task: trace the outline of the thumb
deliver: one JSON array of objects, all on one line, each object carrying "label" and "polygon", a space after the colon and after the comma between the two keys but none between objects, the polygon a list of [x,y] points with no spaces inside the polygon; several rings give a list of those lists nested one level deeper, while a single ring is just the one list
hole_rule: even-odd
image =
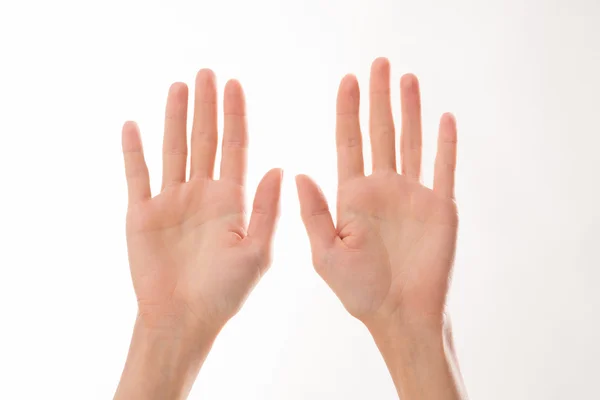
[{"label": "thumb", "polygon": [[304,223],[313,251],[330,247],[333,243],[337,235],[331,214],[329,210],[327,202],[321,190],[313,180],[305,175],[296,175],[296,182],[297,187],[302,219]]},{"label": "thumb", "polygon": [[283,170],[275,168],[267,172],[260,182],[257,188],[253,204],[253,208],[250,219],[248,229],[248,236],[260,246],[264,251],[270,251],[270,246],[279,214],[279,207]]}]

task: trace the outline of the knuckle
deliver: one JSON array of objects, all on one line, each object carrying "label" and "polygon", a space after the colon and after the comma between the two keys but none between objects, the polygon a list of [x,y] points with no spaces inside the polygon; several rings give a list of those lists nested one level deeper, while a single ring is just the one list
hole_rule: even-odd
[{"label": "knuckle", "polygon": [[338,147],[352,148],[360,146],[362,144],[360,135],[349,135],[338,140]]},{"label": "knuckle", "polygon": [[373,126],[372,132],[377,136],[384,137],[395,136],[395,128],[393,124],[394,123],[389,123],[378,125]]},{"label": "knuckle", "polygon": [[170,147],[172,148],[167,148],[163,149],[163,155],[168,156],[187,156],[188,154],[187,149],[185,148],[180,148]]},{"label": "knuckle", "polygon": [[226,140],[223,140],[223,145],[222,143],[223,148],[234,149],[246,149],[248,146],[247,140],[241,139],[238,140],[234,139],[230,139]]},{"label": "knuckle", "polygon": [[192,135],[192,138],[195,140],[210,142],[214,142],[216,143],[218,136],[218,131],[216,130],[195,130]]}]

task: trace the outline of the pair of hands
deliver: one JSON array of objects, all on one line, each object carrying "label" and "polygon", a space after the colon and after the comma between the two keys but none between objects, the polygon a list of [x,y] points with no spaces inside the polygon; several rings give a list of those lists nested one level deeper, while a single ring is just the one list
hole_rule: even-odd
[{"label": "pair of hands", "polygon": [[[130,266],[139,308],[138,318],[150,329],[179,329],[218,332],[239,309],[254,286],[269,267],[273,234],[278,216],[282,170],[271,169],[258,185],[249,222],[245,223],[244,182],[247,154],[247,132],[243,91],[237,80],[228,81],[224,91],[224,122],[220,179],[213,179],[216,149],[218,144],[216,82],[211,70],[202,70],[197,74],[190,149],[187,144],[188,87],[182,83],[172,84],[167,99],[163,151],[163,178],[161,193],[152,198],[139,130],[134,122],[124,124],[122,141],[128,187],[127,240]],[[326,200],[316,184],[306,175],[297,176],[296,181],[302,216],[310,241],[315,269],[337,295],[347,310],[371,329],[388,325],[442,327],[445,301],[454,256],[458,219],[454,196],[454,173],[456,161],[456,124],[452,115],[446,114],[441,117],[433,190],[420,183],[421,149],[421,119],[419,86],[415,75],[404,75],[400,81],[402,112],[400,143],[401,173],[396,170],[397,147],[390,97],[390,64],[385,58],[379,58],[372,63],[369,92],[370,102],[369,133],[372,147],[373,173],[364,176],[361,130],[359,120],[359,89],[356,77],[349,75],[343,78],[338,91],[336,133],[338,169],[337,223],[333,221]],[[188,155],[190,159],[190,177],[185,179]]]}]

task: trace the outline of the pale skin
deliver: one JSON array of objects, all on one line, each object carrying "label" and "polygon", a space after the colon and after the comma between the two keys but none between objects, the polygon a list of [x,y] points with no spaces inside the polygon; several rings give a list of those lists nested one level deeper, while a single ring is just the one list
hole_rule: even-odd
[{"label": "pale skin", "polygon": [[[212,70],[201,70],[196,78],[191,145],[188,153],[186,121],[187,117],[188,89],[184,83],[174,83],[169,90],[166,109],[161,193],[151,198],[148,169],[144,160],[140,135],[136,124],[128,121],[123,128],[122,140],[128,188],[127,239],[130,267],[139,310],[129,355],[115,399],[185,399],[216,336],[223,326],[240,308],[248,295],[270,264],[271,242],[278,214],[282,170],[270,170],[258,185],[248,225],[244,203],[245,175],[248,138],[246,123],[244,94],[238,81],[228,81],[224,91],[224,126],[219,180],[214,179],[215,154],[218,142],[216,81]],[[190,175],[186,178],[186,167],[188,156],[190,160]]]},{"label": "pale skin", "polygon": [[[215,152],[218,141],[216,80],[211,70],[201,70],[196,77],[193,125],[188,153],[186,127],[188,88],[180,82],[172,85],[167,99],[161,192],[152,198],[138,126],[130,121],[123,126],[123,149],[128,187],[127,240],[131,272],[139,309],[129,353],[115,399],[185,399],[217,335],[227,321],[239,311],[249,293],[270,265],[271,244],[278,215],[282,170],[270,170],[258,185],[248,225],[246,221],[243,198],[248,139],[243,91],[237,81],[228,81],[224,93],[224,126],[219,179],[214,179]],[[445,301],[454,258],[458,221],[454,192],[454,173],[456,162],[456,123],[449,113],[441,118],[433,190],[421,185],[421,144],[420,95],[416,77],[406,74],[401,81],[402,117],[400,143],[397,147],[390,98],[390,64],[385,58],[375,60],[371,69],[369,130],[372,147],[373,173],[365,177],[359,118],[359,87],[354,75],[344,77],[338,92],[336,133],[339,180],[336,223],[332,217],[326,201],[316,184],[304,174],[296,177],[302,215],[309,236],[315,269],[342,301],[349,313],[363,322],[374,337],[402,399],[466,399],[452,343],[449,321],[445,317]],[[397,170],[396,153],[400,153],[400,174]],[[189,158],[189,178],[185,170]]]},{"label": "pale skin", "polygon": [[[458,216],[454,195],[454,178],[457,136],[455,118],[450,114],[443,114],[440,123],[433,190],[421,184],[421,110],[418,80],[413,74],[403,75],[400,85],[402,114],[399,145],[396,140],[390,94],[390,65],[388,59],[380,58],[372,63],[369,93],[370,100],[369,129],[372,152],[372,174],[365,177],[359,116],[360,94],[356,78],[351,75],[344,77],[338,90],[336,135],[338,174],[337,219],[335,224],[322,192],[308,176],[300,175],[296,179],[303,220],[310,240],[315,269],[337,295],[349,313],[364,323],[372,334],[387,364],[401,399],[466,399],[453,350],[449,326],[445,316],[445,301],[454,258],[458,224]],[[397,167],[397,153],[400,157],[400,172]]]}]

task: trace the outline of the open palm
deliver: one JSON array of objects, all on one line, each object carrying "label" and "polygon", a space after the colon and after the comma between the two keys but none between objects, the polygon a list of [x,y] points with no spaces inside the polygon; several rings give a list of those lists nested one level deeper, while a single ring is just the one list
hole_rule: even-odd
[{"label": "open palm", "polygon": [[161,193],[151,198],[148,172],[143,155],[139,131],[135,123],[126,123],[123,130],[123,147],[129,194],[129,203],[127,217],[127,242],[132,276],[141,314],[161,322],[165,319],[189,319],[206,324],[220,326],[234,315],[269,264],[270,246],[277,216],[281,181],[281,170],[270,170],[258,186],[250,222],[246,230],[244,194],[247,142],[244,96],[238,81],[231,81],[226,85],[224,99],[224,128],[220,180],[213,179],[216,148],[218,142],[217,125],[216,86],[214,74],[209,70],[200,70],[196,80],[195,103],[191,142],[190,177],[186,180],[187,152],[186,126],[188,97],[188,87],[182,83],[172,84],[167,101],[163,150],[163,179]]},{"label": "open palm", "polygon": [[338,92],[336,135],[338,161],[338,176],[337,223],[334,224],[323,194],[311,179],[303,175],[296,177],[303,219],[310,239],[315,268],[336,294],[350,313],[363,321],[394,316],[404,319],[440,319],[443,315],[445,300],[454,257],[458,220],[454,197],[454,171],[456,159],[456,128],[454,118],[449,114],[443,115],[440,126],[433,191],[420,183],[421,147],[420,97],[417,78],[413,75],[404,75],[401,81],[402,127],[400,146],[402,173],[396,173],[396,156],[395,133],[390,97],[390,67],[387,59],[379,58],[373,63],[371,71],[370,94],[370,136],[372,148],[373,172],[369,177],[364,175],[361,129],[358,116],[360,99],[358,84],[354,76],[348,75],[342,81]]}]

